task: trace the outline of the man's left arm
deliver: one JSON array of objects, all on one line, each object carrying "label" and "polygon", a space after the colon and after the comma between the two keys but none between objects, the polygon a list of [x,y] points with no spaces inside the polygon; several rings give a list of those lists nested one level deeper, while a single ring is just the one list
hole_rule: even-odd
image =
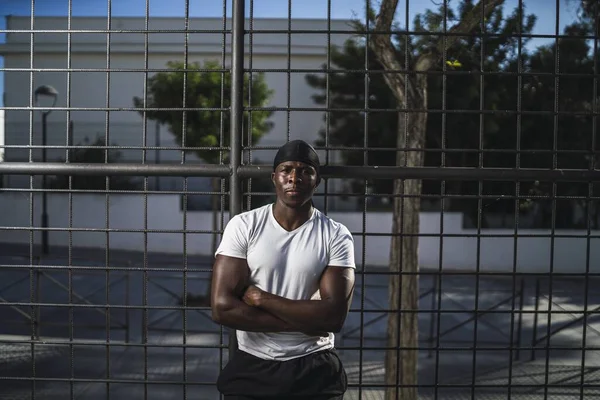
[{"label": "man's left arm", "polygon": [[305,327],[305,331],[323,331],[336,333],[340,331],[346,319],[352,299],[355,282],[354,268],[349,267],[327,266],[321,277],[319,286],[320,300],[292,300],[269,293],[252,286],[247,289],[244,295],[244,301],[250,305],[259,307],[292,325]]}]

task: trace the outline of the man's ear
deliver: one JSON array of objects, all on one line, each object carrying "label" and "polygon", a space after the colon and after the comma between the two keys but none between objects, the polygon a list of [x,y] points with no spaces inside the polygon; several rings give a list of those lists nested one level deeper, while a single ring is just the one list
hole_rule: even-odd
[{"label": "man's ear", "polygon": [[275,174],[274,171],[271,175],[271,181],[274,187],[275,185]]},{"label": "man's ear", "polygon": [[320,175],[319,177],[317,177],[316,183],[313,189],[313,191],[316,191],[320,184],[322,179],[321,179]]}]

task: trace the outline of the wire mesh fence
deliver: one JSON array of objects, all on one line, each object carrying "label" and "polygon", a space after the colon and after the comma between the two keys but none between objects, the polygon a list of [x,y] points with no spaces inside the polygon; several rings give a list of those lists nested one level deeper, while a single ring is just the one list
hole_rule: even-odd
[{"label": "wire mesh fence", "polygon": [[[0,166],[0,318],[0,398],[219,398],[215,379],[229,358],[231,333],[211,319],[208,294],[214,250],[230,217],[271,202],[270,164],[277,147],[294,138],[313,143],[321,157],[324,180],[315,196],[315,206],[350,228],[356,245],[357,283],[349,316],[335,343],[350,378],[346,399],[476,399],[587,398],[598,395],[599,293],[595,290],[600,257],[597,121],[598,3],[560,0],[542,5],[531,0],[441,1],[286,1],[282,16],[264,18],[265,1],[227,0],[210,6],[220,17],[200,17],[196,2],[182,0],[180,17],[155,17],[152,2],[143,0],[139,17],[114,17],[115,1],[107,0],[105,16],[75,16],[76,1],[64,0],[65,16],[42,16],[33,0],[27,16],[7,16],[0,52],[4,59],[4,136]],[[310,20],[293,14],[314,6]]]}]

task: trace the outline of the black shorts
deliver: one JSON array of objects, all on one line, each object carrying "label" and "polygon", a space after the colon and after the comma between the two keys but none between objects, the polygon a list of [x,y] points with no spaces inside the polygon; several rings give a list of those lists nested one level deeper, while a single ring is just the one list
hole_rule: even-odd
[{"label": "black shorts", "polygon": [[347,389],[347,376],[341,361],[334,349],[330,349],[287,361],[263,360],[238,349],[220,374],[217,381],[217,389],[224,395],[226,400],[275,400],[282,399],[341,400]]}]

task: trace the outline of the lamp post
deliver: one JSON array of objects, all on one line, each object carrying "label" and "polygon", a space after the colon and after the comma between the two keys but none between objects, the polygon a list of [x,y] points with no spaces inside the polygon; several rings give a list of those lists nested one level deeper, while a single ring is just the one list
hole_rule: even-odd
[{"label": "lamp post", "polygon": [[[46,175],[42,175],[42,180],[42,254],[49,254],[48,235],[47,195],[46,190]],[[38,102],[39,97],[48,97],[52,99],[52,105],[49,107],[53,107],[56,103],[58,95],[58,91],[51,86],[45,85],[37,87],[34,93],[36,106]],[[52,110],[50,109],[42,112],[42,162],[47,162],[46,151],[47,129],[47,117]]]}]

